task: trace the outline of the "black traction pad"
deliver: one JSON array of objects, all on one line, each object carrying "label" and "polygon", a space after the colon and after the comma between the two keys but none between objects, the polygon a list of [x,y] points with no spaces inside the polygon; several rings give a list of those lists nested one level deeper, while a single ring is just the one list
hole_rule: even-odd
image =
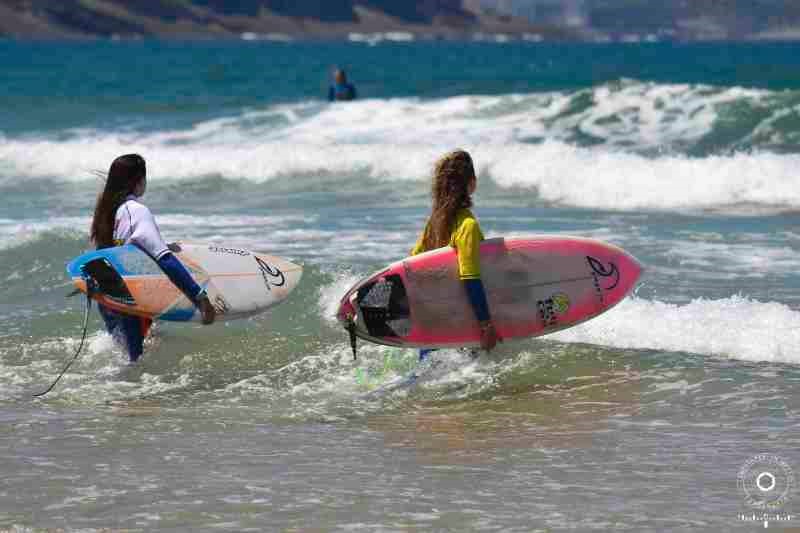
[{"label": "black traction pad", "polygon": [[88,262],[81,267],[81,271],[88,277],[96,282],[99,292],[115,300],[128,305],[135,305],[135,300],[126,285],[123,279],[110,262],[104,258],[99,258]]},{"label": "black traction pad", "polygon": [[376,337],[393,337],[402,336],[402,332],[395,331],[389,322],[407,322],[410,317],[410,313],[407,295],[402,279],[399,275],[394,274],[383,277],[376,281],[365,285],[358,289],[356,301],[365,325],[370,335]]}]

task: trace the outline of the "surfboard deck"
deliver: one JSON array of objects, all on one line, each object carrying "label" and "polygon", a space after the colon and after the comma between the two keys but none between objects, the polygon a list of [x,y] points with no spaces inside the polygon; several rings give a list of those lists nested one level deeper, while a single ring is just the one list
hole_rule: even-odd
[{"label": "surfboard deck", "polygon": [[[226,320],[249,317],[284,301],[297,285],[302,275],[302,267],[281,258],[223,244],[179,243],[175,254],[201,287],[205,288],[220,318]],[[88,252],[70,261],[67,266],[67,271],[76,287],[85,293],[87,289],[87,277],[93,279],[99,289],[92,297],[104,306],[122,313],[160,320],[177,321],[201,321],[200,314],[192,303],[169,279],[151,257],[133,244]]]},{"label": "surfboard deck", "polygon": [[[493,321],[499,335],[504,339],[535,337],[573,326],[596,316],[614,306],[630,292],[642,273],[642,267],[635,258],[620,248],[594,239],[557,236],[536,236],[528,238],[489,239],[481,243],[481,275]],[[336,317],[344,324],[353,319],[357,337],[380,344],[407,347],[442,348],[480,345],[480,330],[457,270],[457,255],[454,248],[444,247],[396,262],[359,282],[344,295]]]}]

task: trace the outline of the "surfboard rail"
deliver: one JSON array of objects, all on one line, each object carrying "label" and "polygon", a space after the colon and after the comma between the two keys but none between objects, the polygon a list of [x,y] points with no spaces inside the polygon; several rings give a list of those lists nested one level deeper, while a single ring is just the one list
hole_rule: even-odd
[{"label": "surfboard rail", "polygon": [[[255,252],[242,248],[211,243],[178,243],[174,253],[192,275],[197,283],[205,289],[219,316],[227,320],[245,318],[259,313],[285,300],[298,284],[302,276],[302,267],[280,257]],[[201,317],[192,303],[169,279],[151,257],[133,244],[87,252],[68,262],[67,271],[77,289],[85,293],[87,289],[87,278],[91,278],[98,288],[92,295],[97,302],[120,313],[167,321],[199,321]]]},{"label": "surfboard rail", "polygon": [[[482,279],[493,320],[499,335],[505,339],[536,337],[577,325],[606,311],[620,302],[632,290],[643,271],[642,265],[622,248],[592,238],[555,235],[537,235],[529,237],[494,238],[483,241],[480,246]],[[355,335],[371,342],[393,346],[432,348],[479,346],[480,330],[457,272],[456,249],[444,247],[395,262],[358,282],[342,297],[337,317],[343,324],[353,321]]]}]

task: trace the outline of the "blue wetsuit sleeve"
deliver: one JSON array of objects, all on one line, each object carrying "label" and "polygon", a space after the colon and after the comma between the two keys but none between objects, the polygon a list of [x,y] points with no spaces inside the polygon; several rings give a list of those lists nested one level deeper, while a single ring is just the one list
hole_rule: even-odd
[{"label": "blue wetsuit sleeve", "polygon": [[466,290],[468,298],[476,316],[477,320],[481,322],[490,320],[489,310],[484,288],[481,279],[468,279],[462,280]]},{"label": "blue wetsuit sleeve", "polygon": [[328,99],[331,103],[332,102],[335,100],[335,90],[333,86],[330,86],[329,88],[328,95]]},{"label": "blue wetsuit sleeve", "polygon": [[357,93],[356,89],[354,85],[350,85],[350,86],[352,97],[353,100],[357,99]]},{"label": "blue wetsuit sleeve", "polygon": [[181,262],[171,253],[167,253],[158,260],[158,264],[165,273],[172,283],[176,285],[193,303],[197,304],[198,299],[204,291],[194,280],[191,275]]}]

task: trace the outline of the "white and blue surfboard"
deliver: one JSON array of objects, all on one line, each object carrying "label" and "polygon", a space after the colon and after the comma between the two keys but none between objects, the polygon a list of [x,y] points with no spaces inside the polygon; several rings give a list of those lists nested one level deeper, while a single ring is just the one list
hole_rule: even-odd
[{"label": "white and blue surfboard", "polygon": [[[174,253],[192,275],[197,283],[206,290],[221,319],[228,320],[252,316],[280,303],[295,289],[302,275],[302,267],[279,257],[257,253],[238,247],[219,244],[178,243]],[[126,245],[84,253],[67,264],[67,271],[78,289],[86,293],[88,280],[95,288],[91,297],[107,307],[123,313],[160,320],[181,321],[198,321],[202,319],[195,307],[168,278],[152,258],[136,246]]]}]

